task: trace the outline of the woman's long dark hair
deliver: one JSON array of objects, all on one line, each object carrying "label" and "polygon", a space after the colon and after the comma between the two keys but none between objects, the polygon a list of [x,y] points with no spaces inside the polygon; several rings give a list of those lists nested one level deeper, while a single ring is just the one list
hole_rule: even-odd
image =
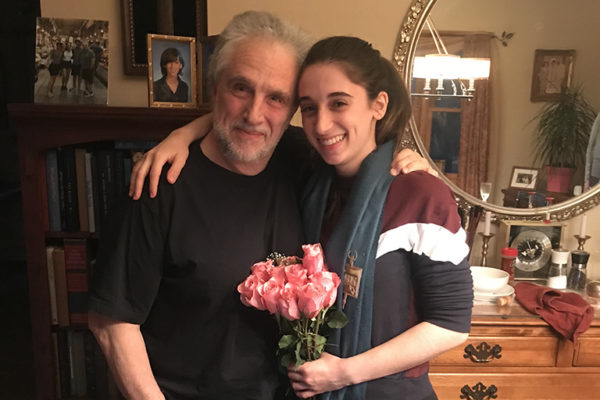
[{"label": "woman's long dark hair", "polygon": [[319,41],[311,47],[301,68],[301,72],[309,66],[320,63],[336,63],[341,67],[352,82],[364,87],[370,100],[374,100],[381,91],[386,92],[389,100],[385,116],[376,123],[376,143],[379,145],[391,139],[398,139],[404,131],[411,114],[410,96],[398,73],[394,68],[390,61],[382,57],[379,51],[375,49],[367,42],[359,38],[346,36],[334,36]]}]

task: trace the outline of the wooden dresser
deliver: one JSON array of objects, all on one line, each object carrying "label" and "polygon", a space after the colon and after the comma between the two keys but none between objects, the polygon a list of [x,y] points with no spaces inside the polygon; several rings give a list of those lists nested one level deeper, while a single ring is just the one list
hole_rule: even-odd
[{"label": "wooden dresser", "polygon": [[510,306],[500,307],[493,304],[478,304],[474,306],[471,332],[467,342],[441,355],[431,362],[430,378],[440,400],[453,399],[480,400],[494,399],[503,400],[533,399],[548,400],[577,400],[600,399],[600,308],[595,307],[595,317],[590,328],[574,344],[558,335],[550,326],[537,316],[526,312],[516,301]]}]

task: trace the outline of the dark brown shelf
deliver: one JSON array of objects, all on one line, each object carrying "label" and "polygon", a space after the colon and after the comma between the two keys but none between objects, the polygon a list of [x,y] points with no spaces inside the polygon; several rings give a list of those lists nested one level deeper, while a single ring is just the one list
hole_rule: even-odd
[{"label": "dark brown shelf", "polygon": [[99,239],[99,232],[84,232],[80,231],[76,232],[66,232],[60,231],[62,232],[52,231],[45,231],[45,235],[47,239]]},{"label": "dark brown shelf", "polygon": [[47,240],[70,238],[98,238],[98,233],[80,232],[49,232],[45,164],[45,151],[56,147],[106,141],[140,141],[161,140],[173,130],[210,111],[206,105],[196,109],[155,109],[136,107],[71,106],[28,104],[8,104],[9,121],[15,128],[17,134],[23,206],[24,232],[25,236],[30,313],[32,332],[32,348],[34,372],[35,400],[56,400],[55,381],[55,367],[51,336],[53,329],[50,320],[49,292],[45,248]]}]

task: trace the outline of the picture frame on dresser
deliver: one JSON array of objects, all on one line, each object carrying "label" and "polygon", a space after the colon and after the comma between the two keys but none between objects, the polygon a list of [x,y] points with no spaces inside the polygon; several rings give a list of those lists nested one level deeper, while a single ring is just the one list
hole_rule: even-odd
[{"label": "picture frame on dresser", "polygon": [[531,167],[524,167],[514,166],[512,171],[511,178],[509,184],[509,188],[512,189],[535,190],[539,173],[539,169]]}]

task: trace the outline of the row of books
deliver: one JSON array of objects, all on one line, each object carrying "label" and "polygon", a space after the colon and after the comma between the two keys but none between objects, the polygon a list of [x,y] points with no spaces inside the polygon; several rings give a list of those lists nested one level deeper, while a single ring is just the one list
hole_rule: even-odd
[{"label": "row of books", "polygon": [[143,151],[154,146],[156,142],[116,142],[112,143],[102,143],[85,147],[66,146],[51,150],[46,153],[46,175],[48,206],[48,219],[50,231],[82,232],[95,232],[100,230],[101,224],[108,211],[117,199],[128,187],[133,162],[143,155]]},{"label": "row of books", "polygon": [[56,397],[64,399],[69,398],[79,398],[105,400],[121,400],[121,396],[109,370],[106,360],[96,340],[91,332],[86,330],[59,330],[52,333],[52,340],[55,364]]},{"label": "row of books", "polygon": [[52,245],[46,247],[46,258],[47,264],[51,314],[51,324],[61,327],[87,327],[88,285],[95,259],[90,255],[87,240],[83,239],[64,239],[63,244],[58,246]]}]

